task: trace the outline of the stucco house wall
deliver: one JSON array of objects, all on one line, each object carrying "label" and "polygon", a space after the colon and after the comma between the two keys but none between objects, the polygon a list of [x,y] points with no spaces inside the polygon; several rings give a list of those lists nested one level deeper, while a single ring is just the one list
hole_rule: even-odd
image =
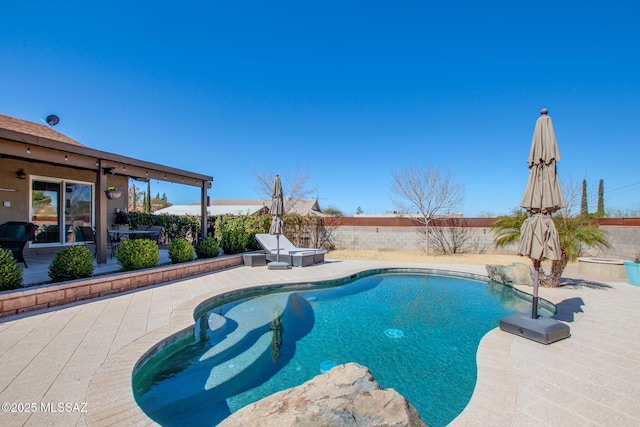
[{"label": "stucco house wall", "polygon": [[[71,168],[67,168],[41,163],[34,163],[16,159],[0,157],[0,223],[11,221],[24,221],[29,218],[30,208],[30,185],[32,177],[63,179],[69,181],[79,181],[89,183],[94,183],[96,179],[95,172]],[[116,200],[107,200],[107,214],[108,224],[115,223],[115,208],[123,209],[127,207],[127,193],[128,179],[122,176],[109,177],[109,184],[114,183],[119,189],[123,190],[123,196]],[[25,173],[27,179],[18,179],[17,172],[22,169]],[[11,206],[4,206],[6,201]]]}]

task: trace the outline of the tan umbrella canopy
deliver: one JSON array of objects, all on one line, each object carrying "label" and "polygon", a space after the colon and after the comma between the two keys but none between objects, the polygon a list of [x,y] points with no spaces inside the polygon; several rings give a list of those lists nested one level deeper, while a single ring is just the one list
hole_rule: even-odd
[{"label": "tan umbrella canopy", "polygon": [[556,162],[560,160],[560,155],[551,119],[547,114],[549,110],[543,109],[536,123],[530,152],[528,160],[529,170],[529,177],[521,203],[521,207],[527,209],[530,215],[521,227],[521,239],[516,253],[532,258],[535,274],[532,315],[533,319],[537,317],[538,289],[540,261],[545,260],[560,260],[561,250],[558,233],[553,222],[551,214],[566,205],[557,179]]},{"label": "tan umbrella canopy", "polygon": [[280,257],[279,236],[284,233],[284,226],[283,217],[285,212],[284,205],[284,200],[281,182],[279,175],[276,175],[272,192],[272,202],[269,211],[272,217],[269,234],[276,235],[277,247],[276,263],[270,263],[268,267],[270,269],[276,269],[289,268],[289,263],[280,263]]},{"label": "tan umbrella canopy", "polygon": [[551,119],[548,115],[548,109],[543,109],[536,123],[530,153],[528,158],[529,174],[527,185],[520,205],[531,212],[551,213],[565,206],[565,202],[560,187],[556,172],[556,163],[561,160]]},{"label": "tan umbrella canopy", "polygon": [[272,216],[272,220],[270,228],[270,234],[275,235],[283,234],[284,230],[283,219],[284,213],[284,201],[281,181],[278,175],[276,175],[272,192],[272,201],[269,212]]}]

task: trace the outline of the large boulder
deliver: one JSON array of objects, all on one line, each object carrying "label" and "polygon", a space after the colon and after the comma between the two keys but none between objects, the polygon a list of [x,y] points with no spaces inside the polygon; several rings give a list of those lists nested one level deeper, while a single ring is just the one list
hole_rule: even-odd
[{"label": "large boulder", "polygon": [[392,389],[382,389],[367,368],[354,362],[336,366],[326,373],[319,375],[297,387],[279,392],[247,406],[232,414],[218,426],[223,427],[249,426],[270,427],[286,427],[290,426],[303,427],[334,426],[394,426],[421,427],[427,425],[421,420],[417,411],[408,400]]},{"label": "large boulder", "polygon": [[493,280],[497,282],[513,286],[518,285],[533,286],[534,282],[533,270],[529,265],[522,263],[514,263],[507,265],[486,265],[487,275]]}]

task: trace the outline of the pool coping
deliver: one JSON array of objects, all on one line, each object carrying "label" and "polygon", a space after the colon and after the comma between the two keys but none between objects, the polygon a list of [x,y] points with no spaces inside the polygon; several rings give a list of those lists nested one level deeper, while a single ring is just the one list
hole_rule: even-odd
[{"label": "pool coping", "polygon": [[[194,309],[208,296],[257,284],[340,279],[347,274],[373,268],[396,267],[438,269],[484,275],[485,265],[469,265],[367,261],[329,260],[323,264],[284,271],[267,271],[266,267],[235,267],[206,275],[36,313],[0,322],[0,359],[6,367],[0,375],[3,401],[86,400],[88,411],[81,414],[0,414],[2,425],[36,425],[67,420],[66,425],[155,425],[135,404],[131,384],[132,372],[135,362],[159,341],[192,325]],[[571,287],[540,289],[540,296],[557,304],[579,300],[586,309],[571,311],[571,338],[547,346],[495,329],[483,336],[477,353],[478,379],[471,401],[451,426],[481,425],[640,425],[640,329],[636,326],[640,307],[640,288],[623,282],[594,282],[593,278],[580,276],[575,268],[568,266],[563,277],[570,277],[575,285]],[[112,330],[119,331],[107,334],[105,344],[98,341],[103,333]],[[88,325],[85,320],[98,319]],[[521,288],[529,294],[532,288]],[[143,323],[127,325],[131,321]]]}]

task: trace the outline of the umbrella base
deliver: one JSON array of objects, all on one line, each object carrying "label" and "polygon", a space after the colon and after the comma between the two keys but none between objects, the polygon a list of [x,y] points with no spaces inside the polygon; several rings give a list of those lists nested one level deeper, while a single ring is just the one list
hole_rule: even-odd
[{"label": "umbrella base", "polygon": [[272,262],[268,263],[267,268],[270,270],[283,270],[290,269],[291,267],[288,263],[284,262],[279,262],[275,261],[277,262]]},{"label": "umbrella base", "polygon": [[516,313],[500,320],[500,329],[507,332],[544,344],[548,344],[570,337],[570,330],[569,326],[565,324],[550,318],[539,316],[533,319],[530,314],[524,313]]}]

